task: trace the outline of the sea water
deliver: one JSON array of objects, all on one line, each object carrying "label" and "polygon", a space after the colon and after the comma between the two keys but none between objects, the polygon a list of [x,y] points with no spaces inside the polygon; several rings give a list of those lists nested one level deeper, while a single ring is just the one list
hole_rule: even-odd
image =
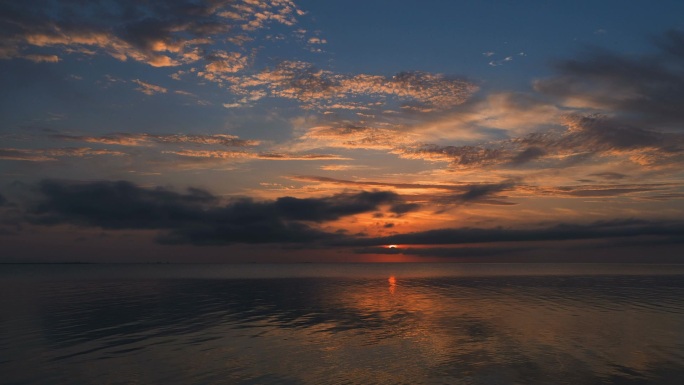
[{"label": "sea water", "polygon": [[76,265],[0,265],[0,383],[5,384],[679,384],[684,383],[684,265],[552,264],[389,264],[193,265]]}]

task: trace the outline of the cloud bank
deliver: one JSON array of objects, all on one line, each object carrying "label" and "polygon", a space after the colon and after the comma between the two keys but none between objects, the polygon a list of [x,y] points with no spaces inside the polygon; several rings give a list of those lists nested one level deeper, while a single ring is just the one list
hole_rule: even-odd
[{"label": "cloud bank", "polygon": [[384,207],[391,212],[402,213],[416,208],[404,205],[403,199],[395,193],[383,191],[348,193],[319,198],[305,198],[283,197],[270,201],[256,201],[250,198],[234,198],[223,204],[221,199],[203,190],[191,188],[185,193],[179,193],[163,188],[142,188],[128,182],[74,182],[46,180],[37,185],[38,200],[28,214],[29,221],[34,224],[47,225],[68,224],[99,227],[105,229],[152,229],[165,231],[158,238],[163,243],[221,244],[240,243],[285,243],[314,241],[333,238],[338,235],[320,230],[313,224],[334,221],[347,216],[377,211]]}]

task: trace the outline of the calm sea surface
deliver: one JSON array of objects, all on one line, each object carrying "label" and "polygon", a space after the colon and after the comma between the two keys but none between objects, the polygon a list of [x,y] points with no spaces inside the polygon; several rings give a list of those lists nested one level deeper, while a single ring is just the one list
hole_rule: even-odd
[{"label": "calm sea surface", "polygon": [[329,265],[307,264],[299,265],[0,265],[0,384],[678,384],[684,384],[684,265],[414,264]]}]

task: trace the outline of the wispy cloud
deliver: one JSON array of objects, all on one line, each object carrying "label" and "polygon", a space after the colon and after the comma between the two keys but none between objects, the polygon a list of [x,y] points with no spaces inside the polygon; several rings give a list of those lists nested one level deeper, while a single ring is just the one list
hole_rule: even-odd
[{"label": "wispy cloud", "polygon": [[135,79],[131,81],[141,86],[138,88],[136,88],[136,90],[150,96],[159,93],[165,93],[169,90],[166,88],[156,85],[149,83],[144,82],[138,79]]},{"label": "wispy cloud", "polygon": [[59,148],[35,149],[0,148],[0,159],[7,160],[39,162],[51,161],[55,161],[63,157],[86,157],[104,155],[122,156],[127,154],[120,152],[103,149],[81,148]]},{"label": "wispy cloud", "polygon": [[140,146],[152,143],[165,144],[190,144],[219,145],[229,147],[245,147],[258,145],[260,141],[252,140],[245,140],[233,135],[219,134],[208,135],[198,134],[150,134],[114,133],[109,135],[95,136],[67,135],[63,134],[52,135],[52,138],[67,141],[76,141],[126,146]]},{"label": "wispy cloud", "polygon": [[643,129],[623,124],[607,117],[596,115],[585,116],[569,115],[564,120],[565,130],[556,130],[534,133],[518,138],[472,146],[442,146],[433,144],[399,147],[391,151],[402,157],[410,159],[423,159],[431,161],[448,162],[454,168],[474,168],[500,165],[517,166],[535,161],[554,161],[550,163],[536,163],[537,167],[555,166],[560,162],[570,159],[590,159],[594,157],[619,157],[644,166],[681,162],[684,151],[684,135]]},{"label": "wispy cloud", "polygon": [[367,169],[370,167],[361,165],[337,164],[330,164],[328,165],[323,165],[319,167],[321,170],[328,171],[338,171],[359,170]]},{"label": "wispy cloud", "polygon": [[296,160],[309,160],[313,161],[318,160],[350,160],[349,158],[338,155],[332,154],[300,153],[257,152],[239,151],[222,151],[200,150],[182,150],[180,151],[164,151],[164,153],[171,154],[183,157],[202,159],[252,159],[289,161]]},{"label": "wispy cloud", "polygon": [[323,184],[329,184],[352,188],[377,188],[390,189],[404,193],[406,197],[411,197],[415,200],[422,201],[429,204],[441,206],[452,206],[462,204],[475,204],[513,205],[516,204],[505,200],[506,197],[499,195],[505,191],[515,190],[516,183],[510,180],[494,183],[471,183],[449,184],[405,183],[358,180],[358,181],[316,176],[297,175],[288,177],[289,179],[304,182],[311,182]]}]

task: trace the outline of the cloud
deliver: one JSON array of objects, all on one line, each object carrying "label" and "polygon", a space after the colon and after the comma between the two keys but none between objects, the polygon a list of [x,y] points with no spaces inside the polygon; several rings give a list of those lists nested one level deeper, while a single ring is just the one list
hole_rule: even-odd
[{"label": "cloud", "polygon": [[421,144],[414,146],[405,146],[394,149],[391,152],[407,159],[421,159],[431,161],[444,162],[448,162],[454,167],[460,168],[479,167],[503,163],[506,158],[507,151],[497,148],[490,148],[482,146],[441,146],[434,144]]},{"label": "cloud", "polygon": [[653,183],[642,183],[640,184],[603,184],[583,185],[565,186],[543,187],[528,187],[534,195],[539,196],[549,195],[553,196],[576,197],[609,197],[627,195],[638,193],[664,191],[668,191],[681,185],[675,184]]},{"label": "cloud", "polygon": [[311,108],[334,108],[342,100],[358,97],[386,98],[391,97],[399,100],[415,102],[422,106],[439,109],[449,109],[462,103],[479,88],[474,84],[465,80],[451,77],[441,74],[434,74],[423,72],[402,72],[390,77],[386,76],[362,74],[354,75],[343,75],[320,69],[309,63],[298,61],[284,61],[275,68],[262,71],[254,75],[244,76],[226,76],[210,79],[221,82],[227,82],[231,91],[238,95],[249,97],[256,92],[282,98],[295,99],[303,102]]},{"label": "cloud", "polygon": [[285,217],[292,220],[301,220],[318,222],[335,220],[341,217],[375,211],[382,205],[391,204],[391,211],[396,212],[397,208],[396,204],[402,200],[400,196],[395,193],[386,191],[380,191],[366,192],[364,191],[356,194],[338,194],[331,197],[323,198],[311,198],[301,199],[289,197],[278,198],[274,204],[274,208]]},{"label": "cloud", "polygon": [[278,160],[352,160],[349,158],[338,155],[332,154],[299,153],[279,153],[275,152],[265,153],[261,152],[254,155],[257,159]]},{"label": "cloud", "polygon": [[326,44],[327,42],[327,40],[326,39],[322,39],[318,37],[310,37],[307,42],[310,44]]},{"label": "cloud", "polygon": [[179,193],[163,188],[143,188],[128,182],[76,182],[45,180],[38,185],[37,190],[41,197],[27,215],[31,223],[46,225],[69,224],[84,226],[95,226],[107,229],[155,229],[164,231],[159,238],[160,242],[167,243],[217,244],[242,243],[305,242],[333,238],[337,236],[315,229],[312,224],[333,221],[343,217],[380,210],[384,206],[388,206],[390,211],[409,210],[401,206],[403,199],[395,193],[383,191],[361,192],[353,194],[346,193],[320,198],[304,198],[284,197],[268,201],[258,201],[248,198],[236,198],[223,205],[219,198],[203,190],[190,188],[186,193]]},{"label": "cloud", "polygon": [[605,179],[610,180],[619,180],[624,178],[628,176],[627,175],[619,173],[613,172],[602,172],[600,173],[593,173],[588,175],[590,176],[594,176]]},{"label": "cloud", "polygon": [[[281,197],[276,199],[259,201],[242,197],[223,199],[201,189],[192,188],[179,192],[160,187],[141,187],[122,181],[79,182],[44,180],[35,187],[36,198],[25,212],[25,220],[34,225],[52,226],[69,224],[84,227],[123,230],[159,230],[157,241],[163,243],[215,244],[252,243],[314,243],[320,246],[341,247],[355,247],[359,253],[382,253],[390,251],[377,249],[390,244],[404,245],[401,253],[414,256],[455,257],[494,256],[512,252],[525,251],[533,242],[565,241],[608,240],[617,242],[621,239],[640,239],[651,242],[684,243],[684,223],[676,220],[658,221],[627,219],[594,222],[585,224],[569,223],[518,228],[491,227],[487,228],[447,228],[377,237],[330,232],[328,224],[343,218],[362,214],[386,211],[399,215],[420,209],[419,205],[408,202],[401,195],[387,191],[365,191],[312,198]],[[464,245],[473,244],[465,248],[435,247],[409,247],[413,245]],[[478,190],[465,195],[468,199],[480,199],[487,194]],[[515,243],[521,245],[500,245],[496,243]]]},{"label": "cloud", "polygon": [[8,201],[7,200],[1,193],[0,195],[0,207],[6,205]]},{"label": "cloud", "polygon": [[248,147],[258,145],[260,142],[256,140],[245,140],[233,135],[219,134],[208,135],[196,134],[170,134],[164,135],[146,134],[146,137],[153,141],[160,143],[182,144],[185,143],[213,145],[220,145],[228,147]]},{"label": "cloud", "polygon": [[361,180],[357,181],[316,176],[295,175],[287,178],[296,181],[338,185],[349,188],[373,188],[392,189],[400,191],[416,200],[439,205],[451,206],[455,204],[478,204],[511,205],[517,204],[506,200],[507,196],[500,194],[509,191],[518,198],[531,197],[535,198],[546,197],[556,197],[573,198],[634,196],[640,199],[677,199],[682,197],[678,191],[683,187],[678,183],[638,183],[628,184],[606,183],[563,185],[544,185],[524,184],[522,180],[509,179],[494,183],[427,184],[423,183],[406,183],[371,181]]},{"label": "cloud", "polygon": [[198,73],[198,75],[204,77],[209,80],[214,80],[215,74],[239,72],[247,67],[249,58],[237,52],[215,51],[205,58],[210,62],[204,67],[204,71]]},{"label": "cloud", "polygon": [[360,239],[347,239],[338,245],[357,246],[380,246],[390,244],[412,245],[467,244],[506,242],[537,242],[546,241],[577,240],[645,236],[676,237],[680,239],[684,237],[684,223],[675,221],[661,221],[657,222],[632,219],[601,221],[586,224],[567,224],[563,223],[547,227],[526,229],[492,228],[458,228],[442,229],[402,234],[384,237]]},{"label": "cloud", "polygon": [[60,61],[60,59],[57,55],[37,54],[28,54],[21,56],[21,57],[36,63],[41,63],[45,62],[48,63],[56,63]]},{"label": "cloud", "polygon": [[639,128],[602,115],[580,115],[572,114],[566,116],[564,120],[565,130],[551,130],[533,133],[525,136],[479,145],[457,146],[443,146],[432,144],[422,144],[402,146],[390,151],[403,158],[424,160],[450,163],[451,167],[463,169],[505,165],[510,166],[518,166],[535,161],[547,161],[547,163],[536,163],[537,167],[554,167],[561,161],[581,156],[587,159],[594,157],[621,157],[643,166],[680,163],[684,154],[684,134],[676,133],[667,133]]},{"label": "cloud", "polygon": [[243,36],[245,31],[252,31],[265,27],[267,23],[295,24],[297,16],[301,15],[295,4],[288,0],[266,1],[241,0],[235,1],[199,1],[183,0],[158,3],[132,0],[121,0],[114,4],[104,1],[90,1],[86,7],[78,0],[36,0],[30,4],[22,2],[3,2],[0,6],[0,13],[6,16],[0,23],[0,59],[23,58],[35,61],[58,61],[59,56],[32,52],[46,50],[58,50],[60,54],[77,53],[88,55],[103,53],[121,61],[131,59],[156,67],[176,66],[205,59],[210,71],[224,71],[236,66],[227,64],[227,56],[236,55],[220,50],[213,51],[207,47],[219,41],[232,41],[236,46],[251,38]]},{"label": "cloud", "polygon": [[612,111],[617,117],[626,119],[638,126],[642,124],[663,129],[682,130],[681,122],[684,117],[684,112],[681,107],[684,103],[684,75],[681,70],[684,60],[684,31],[671,31],[655,40],[659,53],[647,55],[623,55],[604,50],[596,49],[590,50],[578,59],[559,61],[555,66],[559,75],[535,82],[535,89],[543,94],[557,98],[566,105]]},{"label": "cloud", "polygon": [[72,135],[58,134],[52,135],[51,138],[64,141],[74,141],[105,144],[111,145],[132,146],[141,146],[148,142],[147,136],[143,134],[114,133],[112,134],[95,137],[96,136],[88,136]]},{"label": "cloud", "polygon": [[229,147],[246,147],[259,145],[259,141],[253,140],[245,140],[233,135],[219,134],[208,135],[200,134],[150,134],[115,133],[107,135],[95,136],[63,135],[65,134],[52,135],[51,137],[55,139],[67,141],[80,141],[84,142],[126,146],[138,146],[145,145],[149,143],[168,144],[190,144],[219,145]]},{"label": "cloud", "polygon": [[179,151],[164,151],[164,153],[177,155],[183,157],[205,159],[248,159],[279,160],[288,161],[295,160],[351,160],[348,158],[337,155],[331,154],[299,153],[257,152],[237,151],[221,151],[199,150],[181,150]]},{"label": "cloud", "polygon": [[6,148],[2,148],[0,151],[0,159],[3,160],[28,161],[38,162],[49,161],[54,161],[58,159],[45,155],[44,151],[38,150],[24,149]]},{"label": "cloud", "polygon": [[364,149],[380,149],[387,150],[395,148],[404,143],[413,143],[412,134],[388,129],[366,127],[351,125],[344,126],[317,126],[311,128],[299,139],[305,142],[307,146],[316,147],[353,148]]},{"label": "cloud", "polygon": [[547,154],[546,150],[542,148],[532,146],[534,147],[529,147],[521,151],[516,154],[510,159],[510,163],[514,165],[521,165],[532,161],[540,158]]},{"label": "cloud", "polygon": [[510,190],[515,184],[511,181],[505,181],[507,182],[492,184],[485,184],[473,185],[469,186],[465,192],[455,197],[458,201],[467,202],[479,201],[490,196],[506,190]]},{"label": "cloud", "polygon": [[332,164],[328,165],[324,165],[318,168],[322,169],[320,170],[329,171],[345,171],[352,170],[367,169],[368,167],[367,166],[359,165],[347,165],[335,164]]},{"label": "cloud", "polygon": [[326,177],[310,176],[299,176],[290,176],[289,179],[306,182],[314,182],[334,184],[351,187],[392,188],[398,190],[407,190],[414,194],[409,196],[434,204],[451,206],[455,204],[466,204],[475,203],[482,204],[513,205],[514,203],[502,201],[497,199],[504,198],[499,195],[501,192],[514,189],[517,184],[510,180],[497,183],[478,183],[444,184],[401,183],[391,182],[365,181],[353,181]]},{"label": "cloud", "polygon": [[[684,114],[680,106],[684,104],[684,77],[681,70],[684,64],[684,32],[672,31],[654,40],[659,52],[647,55],[623,55],[596,49],[590,50],[576,59],[560,61],[555,64],[557,75],[533,83],[536,94],[498,92],[479,100],[470,100],[451,113],[439,116],[437,120],[426,121],[396,130],[411,133],[413,142],[401,142],[387,150],[403,158],[448,163],[451,169],[465,170],[481,169],[565,168],[584,162],[613,161],[628,162],[646,169],[672,167],[684,161],[684,135],[681,124]],[[448,140],[468,141],[465,145],[449,145]],[[478,132],[485,140],[475,141],[470,132]]]},{"label": "cloud", "polygon": [[166,88],[148,83],[142,81],[138,79],[131,80],[140,86],[139,88],[136,88],[136,90],[148,95],[153,95],[159,93],[165,93],[168,91]]},{"label": "cloud", "polygon": [[[180,146],[175,149],[163,150],[163,154],[170,154],[190,160],[199,161],[224,160],[247,160],[251,159],[266,160],[295,161],[337,160],[351,160],[347,157],[338,155],[307,152],[276,152],[236,150],[198,149],[191,149],[184,145],[194,145],[219,146],[233,148],[242,148],[258,146],[260,142],[256,140],[245,140],[233,135],[219,134],[208,135],[198,134],[148,134],[115,133],[99,136],[91,136],[56,134],[50,137],[62,141],[72,141],[132,147],[147,146],[154,144]],[[58,155],[56,150],[46,151],[5,149],[0,158],[42,161],[55,160],[54,156]],[[95,155],[97,151],[101,154],[121,154],[115,151],[102,150],[92,150],[82,155]]]},{"label": "cloud", "polygon": [[296,175],[287,178],[294,180],[306,182],[312,182],[329,183],[352,187],[390,187],[398,189],[409,189],[414,190],[418,189],[439,190],[462,193],[467,192],[471,187],[479,185],[463,184],[435,184],[413,183],[390,182],[374,181],[365,181],[367,180],[356,181],[318,176]]},{"label": "cloud", "polygon": [[0,148],[0,160],[30,161],[35,162],[55,161],[62,157],[87,157],[103,155],[123,156],[126,153],[102,149],[82,148],[60,148],[38,149],[27,149],[5,148]]}]

